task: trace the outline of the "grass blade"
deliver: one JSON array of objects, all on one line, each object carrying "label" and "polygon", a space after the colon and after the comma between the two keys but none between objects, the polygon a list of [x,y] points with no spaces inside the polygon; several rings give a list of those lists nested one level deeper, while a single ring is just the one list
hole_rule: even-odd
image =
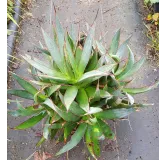
[{"label": "grass blade", "polygon": [[7,12],[7,17],[14,23],[19,27],[19,26],[13,17],[8,13]]}]

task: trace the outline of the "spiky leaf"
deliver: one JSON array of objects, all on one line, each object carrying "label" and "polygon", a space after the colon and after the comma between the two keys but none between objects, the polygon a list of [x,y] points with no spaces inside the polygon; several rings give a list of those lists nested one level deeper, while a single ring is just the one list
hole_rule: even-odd
[{"label": "spiky leaf", "polygon": [[102,132],[98,124],[97,123],[93,125],[92,128],[92,134],[91,132],[92,139],[92,143],[95,155],[98,156],[100,156],[100,147],[99,140],[102,135]]},{"label": "spiky leaf", "polygon": [[128,93],[131,94],[138,94],[146,92],[157,87],[159,83],[160,82],[156,82],[156,83],[150,86],[139,88],[123,88],[123,91]]},{"label": "spiky leaf", "polygon": [[66,142],[67,139],[70,135],[73,130],[77,125],[76,123],[67,122],[66,126],[65,124],[64,133],[64,139]]},{"label": "spiky leaf", "polygon": [[108,124],[102,120],[100,119],[97,120],[105,136],[106,137],[112,139],[114,139],[115,135]]},{"label": "spiky leaf", "polygon": [[118,50],[116,55],[119,57],[120,60],[125,54],[126,52],[127,54],[127,46],[129,41],[131,37],[128,38],[128,39],[121,44]]},{"label": "spiky leaf", "polygon": [[56,29],[57,33],[56,31],[57,35],[57,39],[59,47],[60,52],[62,56],[64,56],[63,53],[64,39],[64,31],[62,26],[57,15],[56,16]]},{"label": "spiky leaf", "polygon": [[77,94],[78,90],[78,88],[74,86],[71,86],[70,88],[69,86],[65,93],[64,97],[64,101],[66,109],[69,110],[70,105],[71,105],[75,98]]},{"label": "spiky leaf", "polygon": [[89,124],[88,127],[86,131],[85,136],[86,145],[90,153],[94,159],[97,159],[94,152],[93,144],[91,136],[92,128]]},{"label": "spiky leaf", "polygon": [[64,60],[64,56],[62,54],[61,55],[59,50],[57,44],[55,44],[54,40],[51,39],[46,32],[42,29],[43,34],[45,42],[52,57],[59,69],[64,73],[66,73],[65,69],[64,68],[65,65]]},{"label": "spiky leaf", "polygon": [[77,98],[76,98],[79,105],[84,111],[88,112],[89,110],[89,106],[88,97],[84,89],[79,89],[78,92]]},{"label": "spiky leaf", "polygon": [[15,129],[19,129],[20,130],[29,128],[40,122],[46,115],[46,112],[41,112],[43,113],[38,114],[40,115],[34,116],[31,118],[25,121],[19,125],[15,127]]},{"label": "spiky leaf", "polygon": [[64,111],[56,106],[50,99],[45,99],[47,100],[43,103],[45,104],[49,107],[51,108],[59,114],[59,116],[63,118],[64,120],[69,121],[76,121],[80,118],[79,117],[75,115],[70,112],[68,112]]},{"label": "spiky leaf", "polygon": [[93,41],[94,31],[95,30],[94,27],[94,25],[90,30],[85,42],[82,54],[81,53],[81,57],[79,63],[78,70],[80,75],[82,75],[83,71],[84,73],[85,68],[87,65],[89,61],[91,53]]},{"label": "spiky leaf", "polygon": [[49,116],[45,124],[43,131],[43,136],[45,139],[49,139],[48,138],[50,132],[49,123],[50,118]]},{"label": "spiky leaf", "polygon": [[109,53],[111,55],[115,55],[118,49],[120,36],[120,28],[115,34],[113,37],[110,48]]},{"label": "spiky leaf", "polygon": [[129,51],[129,55],[128,60],[122,71],[115,77],[118,79],[119,79],[124,76],[128,71],[129,73],[129,70],[131,70],[133,66],[134,62],[134,56],[130,48],[128,46]]},{"label": "spiky leaf", "polygon": [[69,111],[70,111],[75,115],[76,115],[80,116],[85,114],[85,111],[75,102],[73,102],[70,106]]},{"label": "spiky leaf", "polygon": [[33,106],[29,106],[27,107],[22,109],[14,110],[11,111],[11,110],[8,111],[8,115],[9,114],[16,117],[21,116],[29,116],[40,113],[40,112],[44,110],[45,109],[41,107],[41,108],[36,109],[35,110]]},{"label": "spiky leaf", "polygon": [[47,95],[50,96],[62,86],[60,85],[54,85],[50,87],[49,86],[47,93],[48,91]]},{"label": "spiky leaf", "polygon": [[81,140],[85,133],[87,126],[87,124],[83,123],[82,124],[81,123],[75,132],[72,136],[70,141],[55,155],[59,155],[70,150],[78,144]]},{"label": "spiky leaf", "polygon": [[129,115],[130,114],[134,111],[136,110],[133,108],[131,108],[127,109],[123,108],[121,109],[111,109],[100,112],[94,115],[98,118],[107,119],[113,119],[122,118]]},{"label": "spiky leaf", "polygon": [[52,68],[48,67],[48,64],[46,67],[46,64],[38,60],[38,61],[33,60],[28,57],[24,56],[22,56],[27,62],[40,71],[51,76],[58,76],[56,75],[60,76],[64,76],[62,74],[56,71]]},{"label": "spiky leaf", "polygon": [[16,96],[27,99],[33,100],[34,99],[32,94],[31,94],[25,90],[21,90],[9,89],[8,91],[7,89],[7,94],[15,95]]},{"label": "spiky leaf", "polygon": [[125,74],[118,79],[120,80],[125,80],[123,79],[127,78],[131,76],[139,70],[145,61],[145,58],[144,57],[142,58],[137,62],[136,62],[130,70]]},{"label": "spiky leaf", "polygon": [[20,86],[26,90],[28,92],[33,95],[34,95],[38,92],[36,88],[30,83],[22,78],[21,78],[15,74],[13,72],[12,75],[17,82],[18,82]]}]

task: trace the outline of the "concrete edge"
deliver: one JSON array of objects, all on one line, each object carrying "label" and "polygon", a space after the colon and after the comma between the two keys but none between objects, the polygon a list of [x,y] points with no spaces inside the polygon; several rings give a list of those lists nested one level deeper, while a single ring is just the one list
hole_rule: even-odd
[{"label": "concrete edge", "polygon": [[[11,35],[7,36],[7,64],[8,65],[10,64],[8,60],[12,59],[11,58],[11,56],[8,56],[8,55],[12,55],[14,49],[14,45],[17,34],[18,26],[14,23],[11,21],[9,24],[9,25],[8,29],[13,31]],[[20,18],[20,16],[19,16],[21,13],[21,5],[20,0],[15,0],[15,9],[14,7],[15,15],[14,13],[13,17],[16,21],[18,25],[19,24]]]}]

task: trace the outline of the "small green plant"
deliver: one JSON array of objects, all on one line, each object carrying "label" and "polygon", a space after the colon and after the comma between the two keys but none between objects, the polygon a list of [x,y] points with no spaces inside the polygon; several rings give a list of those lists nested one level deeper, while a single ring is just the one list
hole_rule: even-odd
[{"label": "small green plant", "polygon": [[156,28],[156,30],[151,30],[151,28],[149,28],[146,24],[147,29],[148,29],[147,33],[147,37],[148,37],[151,43],[149,44],[148,45],[153,49],[156,56],[158,57],[159,55],[158,56],[159,50],[159,32]]},{"label": "small green plant", "polygon": [[150,4],[159,3],[159,0],[144,0],[144,1],[145,4],[152,3]]},{"label": "small green plant", "polygon": [[152,43],[148,45],[153,49],[155,53],[158,53],[155,55],[158,55],[159,51],[159,13],[154,13],[153,15],[149,14],[146,19],[147,21],[147,23],[151,24],[149,25],[145,25],[148,30],[147,32],[147,36],[150,40],[151,42]]},{"label": "small green plant", "polygon": [[[17,22],[16,21],[13,16],[15,12],[14,10],[15,4],[14,0],[7,0],[7,26],[10,22],[11,21],[17,25],[18,26],[19,26]],[[7,29],[7,34],[8,36],[12,34],[14,31],[12,30]]]},{"label": "small green plant", "polygon": [[13,0],[7,0],[7,22],[8,24],[10,20],[11,21],[14,23],[18,26],[18,25],[17,23],[13,17],[14,11],[14,5],[15,5]]},{"label": "small green plant", "polygon": [[[100,155],[100,148],[99,141],[106,138],[115,139],[115,135],[106,120],[111,120],[124,118],[139,108],[147,106],[149,104],[143,104],[135,103],[132,95],[142,93],[154,88],[159,84],[157,83],[149,87],[137,88],[132,88],[126,87],[131,81],[131,76],[139,70],[146,58],[142,58],[137,62],[135,63],[133,54],[128,45],[129,38],[119,46],[120,33],[120,29],[115,33],[108,51],[104,48],[101,42],[94,40],[95,26],[90,27],[88,34],[81,34],[77,39],[73,26],[70,33],[64,31],[59,21],[58,17],[56,17],[56,28],[54,28],[54,39],[51,39],[46,32],[42,30],[47,49],[41,43],[39,49],[46,57],[46,63],[34,57],[31,57],[27,55],[22,56],[30,65],[30,73],[32,74],[33,80],[27,80],[13,73],[12,74],[15,79],[24,90],[14,89],[7,90],[9,94],[34,101],[33,105],[25,107],[17,101],[17,110],[9,110],[8,113],[13,116],[33,116],[13,129],[20,130],[30,128],[45,118],[45,122],[43,130],[43,136],[36,146],[41,145],[44,141],[50,137],[52,140],[58,132],[60,135],[57,142],[64,141],[66,144],[56,155],[62,154],[70,150],[78,144],[84,136],[85,140],[85,143],[91,155],[95,158]],[[125,65],[121,65],[121,60],[128,49],[128,58]],[[38,85],[38,89],[33,86],[32,83]]]}]

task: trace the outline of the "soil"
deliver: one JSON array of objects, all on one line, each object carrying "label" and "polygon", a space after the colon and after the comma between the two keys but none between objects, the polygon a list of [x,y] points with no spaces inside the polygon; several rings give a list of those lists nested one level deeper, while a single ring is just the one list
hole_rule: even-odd
[{"label": "soil", "polygon": [[[131,35],[130,47],[136,55],[136,60],[143,56],[146,56],[146,50],[147,38],[144,33],[145,29],[139,11],[139,3],[135,0],[128,0],[124,1],[118,0],[114,1],[106,0],[70,0],[72,1],[64,0],[52,0],[55,4],[58,15],[64,27],[69,28],[71,23],[75,23],[75,26],[80,28],[80,31],[86,30],[85,22],[92,24],[95,18],[98,8],[99,12],[96,21],[97,25],[96,32],[96,38],[108,31],[105,37],[106,46],[108,47],[115,32],[117,30],[121,27],[121,43]],[[108,141],[106,140],[101,142],[102,152],[99,160],[159,160],[159,143],[158,136],[159,125],[158,112],[159,108],[158,95],[158,88],[148,93],[135,96],[137,102],[142,101],[149,103],[154,103],[154,106],[141,110],[138,112],[134,113],[129,117],[130,121],[122,120],[124,121],[116,121],[114,129],[114,123],[110,123],[110,125],[117,133],[117,141]],[[39,54],[33,44],[38,45],[40,40],[44,45],[40,27],[41,27],[49,33],[51,33],[50,18],[54,22],[55,18],[52,5],[50,0],[36,0],[36,2],[33,1],[30,13],[32,13],[33,17],[24,20],[22,27],[22,34],[20,37],[20,42],[18,47],[16,56],[20,58],[20,55],[29,54],[44,60],[40,53]],[[52,155],[54,155],[61,148],[63,144],[55,145],[55,140],[46,142],[39,148],[34,147],[40,138],[39,136],[42,131],[42,122],[30,129],[19,131],[8,129],[8,160],[25,160],[36,151],[44,151]],[[151,63],[146,62],[144,66],[135,77],[135,80],[132,85],[136,87],[153,84],[158,78],[158,68],[152,67]],[[83,141],[78,146],[69,152],[69,160],[88,160],[89,154]],[[25,62],[21,62],[19,67],[13,71],[17,74],[30,79],[31,77],[27,70],[28,66]],[[13,127],[24,121],[27,118],[15,118],[8,115],[8,126]],[[59,157],[52,156],[51,160],[66,160],[66,154],[63,155]],[[11,88],[15,88],[19,87],[18,84],[13,81],[11,83]],[[8,104],[8,109],[12,109],[16,108],[15,103]],[[25,101],[25,106],[30,105],[32,101]],[[13,96],[10,98],[14,99],[17,98]],[[101,7],[103,13],[101,17]]]}]

